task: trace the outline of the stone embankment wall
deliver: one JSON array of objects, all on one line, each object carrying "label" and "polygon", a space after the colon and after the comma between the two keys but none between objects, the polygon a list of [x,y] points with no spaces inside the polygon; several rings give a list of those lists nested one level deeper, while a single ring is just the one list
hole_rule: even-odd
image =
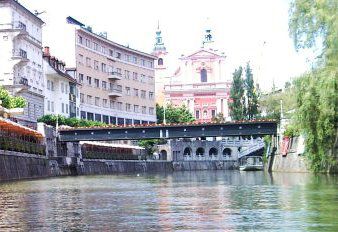
[{"label": "stone embankment wall", "polygon": [[139,173],[148,172],[172,172],[173,170],[172,166],[172,162],[166,161],[127,161],[109,160],[111,161],[105,160],[95,160],[83,159],[83,165],[77,167],[78,174],[85,175],[103,174],[126,173],[130,173],[141,172]]},{"label": "stone embankment wall", "polygon": [[49,177],[50,173],[49,162],[47,158],[36,155],[21,153],[12,151],[8,151],[0,150],[0,181],[16,180],[25,179],[36,178]]},{"label": "stone embankment wall", "polygon": [[309,171],[306,165],[306,161],[304,156],[299,155],[295,153],[290,153],[285,156],[283,156],[279,154],[274,156],[274,158],[272,166],[272,171],[281,172],[309,172]]},{"label": "stone embankment wall", "polygon": [[203,170],[230,170],[238,168],[238,165],[236,161],[175,161],[177,162],[173,162],[173,167],[174,171],[184,171]]}]

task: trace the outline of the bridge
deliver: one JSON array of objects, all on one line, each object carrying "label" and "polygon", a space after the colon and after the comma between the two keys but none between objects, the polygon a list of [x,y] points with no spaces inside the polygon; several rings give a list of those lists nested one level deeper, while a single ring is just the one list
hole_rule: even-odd
[{"label": "bridge", "polygon": [[171,124],[132,125],[128,126],[115,126],[111,125],[102,127],[89,127],[69,128],[63,127],[59,129],[59,141],[64,142],[93,141],[125,140],[155,139],[162,138],[168,139],[179,138],[213,137],[223,137],[246,136],[252,136],[277,135],[277,122],[273,120],[253,120],[251,121],[238,121],[222,123],[193,123]]}]

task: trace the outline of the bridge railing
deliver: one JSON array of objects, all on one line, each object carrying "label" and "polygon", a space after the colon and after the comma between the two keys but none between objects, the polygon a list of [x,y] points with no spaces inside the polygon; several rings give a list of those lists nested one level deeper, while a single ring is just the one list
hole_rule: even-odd
[{"label": "bridge railing", "polygon": [[245,156],[250,154],[251,153],[263,148],[264,148],[265,144],[264,141],[261,141],[256,144],[256,145],[248,147],[248,148],[243,150],[239,153],[238,158],[239,159]]}]

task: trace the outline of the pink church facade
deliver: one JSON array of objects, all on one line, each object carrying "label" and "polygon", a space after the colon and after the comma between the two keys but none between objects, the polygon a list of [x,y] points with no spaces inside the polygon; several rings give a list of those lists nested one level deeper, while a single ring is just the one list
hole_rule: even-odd
[{"label": "pink church facade", "polygon": [[229,107],[229,98],[231,83],[231,81],[227,80],[225,74],[225,67],[226,57],[211,48],[207,49],[204,48],[188,56],[180,57],[180,65],[174,75],[170,79],[170,83],[165,85],[164,86],[164,91],[165,103],[180,106],[185,105],[195,117],[197,122],[210,122],[217,114],[222,113],[227,120],[230,120]]}]

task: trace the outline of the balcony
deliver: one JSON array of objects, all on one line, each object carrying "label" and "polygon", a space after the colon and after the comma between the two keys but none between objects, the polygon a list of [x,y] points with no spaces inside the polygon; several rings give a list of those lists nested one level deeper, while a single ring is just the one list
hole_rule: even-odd
[{"label": "balcony", "polygon": [[122,97],[122,88],[121,88],[113,87],[115,88],[111,88],[109,93],[107,94],[111,97]]},{"label": "balcony", "polygon": [[74,102],[76,102],[76,95],[75,94],[71,94],[70,92],[69,97],[69,101]]},{"label": "balcony", "polygon": [[121,80],[122,76],[122,74],[121,73],[113,72],[108,72],[108,76],[109,74],[108,79],[111,80],[116,81],[117,80]]},{"label": "balcony", "polygon": [[16,49],[18,50],[13,50],[12,59],[18,60],[22,61],[27,62],[29,61],[27,57],[27,52],[25,50],[21,49]]},{"label": "balcony", "polygon": [[28,81],[28,80],[29,79],[25,78],[22,77],[19,82],[19,84],[27,86],[29,86]]},{"label": "balcony", "polygon": [[27,33],[27,29],[25,24],[19,21],[13,21],[15,22],[4,24],[0,24],[0,31],[13,31],[11,30],[19,31],[25,33]]}]

